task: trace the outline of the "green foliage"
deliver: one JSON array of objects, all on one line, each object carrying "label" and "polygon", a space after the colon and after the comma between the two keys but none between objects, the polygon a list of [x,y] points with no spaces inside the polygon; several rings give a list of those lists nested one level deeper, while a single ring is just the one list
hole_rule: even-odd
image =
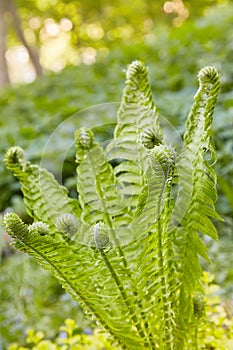
[{"label": "green foliage", "polygon": [[20,346],[16,344],[12,344],[7,350],[27,350],[25,349],[42,350],[44,349],[49,350],[100,350],[112,350],[117,349],[111,345],[107,338],[107,335],[97,330],[95,330],[93,334],[88,335],[81,333],[76,323],[73,319],[66,319],[64,323],[60,328],[59,334],[60,333],[59,337],[54,340],[47,339],[44,332],[39,331],[37,332],[32,329],[28,330],[27,333],[26,343],[25,346]]},{"label": "green foliage", "polygon": [[[220,287],[212,283],[214,277],[207,273],[204,273],[203,278],[204,287],[206,296],[204,301],[198,294],[195,300],[194,308],[196,317],[198,318],[199,326],[198,340],[199,348],[203,349],[230,350],[233,344],[233,316],[228,305],[222,301],[218,294]],[[60,328],[60,337],[53,339],[49,338],[41,331],[35,331],[31,329],[27,331],[27,337],[25,341],[25,345],[21,346],[16,344],[11,345],[8,350],[21,350],[28,349],[28,347],[38,350],[46,346],[46,349],[56,350],[58,349],[65,350],[69,347],[70,350],[87,349],[91,350],[114,349],[107,339],[106,334],[98,332],[96,329],[92,335],[87,335],[79,332],[78,326],[73,319],[67,319]]]},{"label": "green foliage", "polygon": [[[96,1],[93,5],[93,1],[74,1],[58,0],[42,1],[28,0],[24,1],[20,0],[15,1],[21,15],[24,30],[31,43],[36,44],[40,47],[47,44],[46,43],[50,38],[48,31],[45,36],[47,20],[53,21],[58,24],[65,18],[70,20],[73,24],[73,28],[67,31],[60,27],[66,36],[66,40],[71,42],[73,47],[79,52],[82,59],[83,48],[90,47],[97,49],[107,49],[113,46],[121,45],[130,41],[139,42],[150,36],[152,31],[165,23],[171,25],[180,25],[189,18],[194,18],[201,15],[213,5],[217,5],[220,1],[212,0],[204,3],[200,0],[182,2],[172,4],[170,13],[167,13],[163,10],[164,0],[158,0],[155,2],[139,0],[133,3],[127,4],[119,0],[115,0],[114,4],[110,4],[106,1]],[[31,19],[35,19],[36,16],[37,21],[35,26],[33,26]],[[72,61],[72,57],[66,57],[68,62]],[[230,1],[222,0],[221,3],[226,4]]]},{"label": "green foliage", "polygon": [[51,338],[56,337],[58,328],[65,318],[71,317],[79,321],[80,325],[80,331],[83,331],[86,327],[90,327],[90,322],[86,320],[81,310],[78,305],[68,294],[64,294],[64,291],[54,278],[46,271],[41,268],[35,261],[24,254],[17,254],[9,257],[3,261],[0,267],[1,301],[0,327],[1,331],[1,344],[5,350],[12,342],[22,343],[24,341],[25,331],[29,328],[39,329],[44,332]]},{"label": "green foliage", "polygon": [[217,232],[210,219],[220,219],[213,206],[217,198],[215,174],[213,168],[214,150],[211,138],[213,113],[220,85],[218,74],[214,67],[206,67],[199,72],[199,88],[195,96],[195,101],[188,117],[182,148],[167,144],[161,128],[157,108],[154,104],[145,66],[139,61],[134,61],[129,67],[126,74],[126,83],[120,107],[118,111],[114,138],[105,149],[93,140],[93,133],[84,127],[75,133],[77,152],[77,183],[78,199],[71,200],[63,186],[58,184],[49,172],[25,161],[22,149],[15,147],[10,148],[6,155],[6,165],[20,181],[27,210],[36,222],[29,227],[14,213],[5,214],[4,222],[7,232],[12,238],[14,246],[34,257],[39,264],[54,275],[62,285],[84,309],[87,315],[94,317],[110,335],[112,344],[127,349],[196,349],[200,309],[196,295],[203,292],[202,273],[199,257],[209,260],[201,235],[205,235],[217,240]]},{"label": "green foliage", "polygon": [[[97,88],[100,83],[103,87],[106,82],[104,77],[100,75],[100,66],[92,71],[85,66],[79,69],[75,68],[70,68],[65,71],[63,76],[53,75],[47,77],[27,86],[23,86],[19,88],[11,88],[1,91],[0,102],[0,134],[1,138],[0,145],[0,184],[1,196],[0,207],[2,211],[9,206],[13,206],[16,210],[23,212],[23,208],[18,208],[17,204],[17,200],[19,196],[19,188],[13,179],[9,171],[6,172],[3,161],[3,155],[9,147],[18,144],[22,147],[27,150],[28,157],[35,163],[39,163],[41,156],[51,134],[64,120],[73,115],[75,122],[73,126],[68,123],[63,125],[63,129],[60,133],[62,139],[62,143],[55,142],[47,153],[48,165],[50,170],[58,177],[59,170],[55,159],[63,152],[69,150],[71,140],[76,127],[81,127],[85,115],[85,120],[93,125],[97,124],[112,123],[111,110],[113,116],[116,107],[112,105],[101,108],[99,108],[99,115],[94,116],[91,110],[78,114],[79,111],[90,106],[90,100],[93,105],[110,101],[115,101],[116,97],[116,91],[113,86],[103,93]],[[73,177],[75,171],[75,167],[70,160],[74,158],[74,148],[67,157],[63,171],[64,180]],[[96,127],[96,133],[99,140],[111,135],[111,126],[105,127]],[[83,81],[85,75],[86,85],[80,85],[80,81]]]},{"label": "green foliage", "polygon": [[203,301],[204,306],[206,314],[203,321],[203,316],[199,319],[201,324],[201,330],[198,336],[198,342],[207,349],[212,348],[214,349],[225,350],[231,349],[233,344],[233,318],[231,300],[224,303],[220,296],[221,291],[219,286],[213,283],[214,276],[208,273],[204,272],[203,276],[203,280],[205,292],[205,297]]}]

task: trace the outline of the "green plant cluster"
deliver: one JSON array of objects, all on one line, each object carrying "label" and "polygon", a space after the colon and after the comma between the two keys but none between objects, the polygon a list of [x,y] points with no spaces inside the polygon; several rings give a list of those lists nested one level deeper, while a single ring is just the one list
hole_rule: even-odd
[{"label": "green plant cluster", "polygon": [[86,128],[80,128],[75,133],[78,199],[69,198],[65,187],[61,186],[50,172],[27,161],[21,147],[11,147],[6,154],[5,163],[20,182],[27,211],[34,221],[32,225],[26,225],[14,212],[4,215],[4,225],[16,248],[34,257],[39,264],[54,275],[62,285],[84,309],[87,315],[92,316],[110,335],[112,344],[125,349],[196,349],[198,342],[199,320],[202,309],[202,270],[199,257],[210,262],[201,234],[217,241],[218,235],[211,219],[220,219],[214,205],[217,198],[216,187],[216,175],[212,167],[216,157],[211,136],[214,109],[220,88],[220,82],[217,70],[209,65],[198,73],[199,87],[195,95],[193,104],[187,119],[182,147],[168,143],[160,124],[160,118],[152,96],[147,69],[141,61],[134,61],[127,69],[125,86],[119,110],[113,139],[104,148],[95,140],[92,131]]}]

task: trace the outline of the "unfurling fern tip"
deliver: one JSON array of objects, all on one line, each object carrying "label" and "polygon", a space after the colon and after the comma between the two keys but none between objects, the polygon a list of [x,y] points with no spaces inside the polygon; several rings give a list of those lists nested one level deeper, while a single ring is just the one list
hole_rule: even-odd
[{"label": "unfurling fern tip", "polygon": [[76,146],[87,150],[92,148],[93,146],[93,138],[94,140],[93,134],[90,129],[84,128],[79,128],[75,133]]},{"label": "unfurling fern tip", "polygon": [[6,153],[5,158],[5,163],[7,168],[13,171],[19,169],[24,171],[26,166],[26,162],[24,150],[21,147],[17,146],[13,146],[15,147],[11,147]]},{"label": "unfurling fern tip", "polygon": [[43,222],[36,222],[28,226],[29,233],[33,233],[34,234],[36,233],[42,236],[47,235],[49,231],[49,229],[48,225]]},{"label": "unfurling fern tip", "polygon": [[156,134],[153,128],[149,127],[145,129],[144,129],[141,134],[141,140],[140,138],[141,143],[144,147],[148,149],[152,149],[155,146],[157,146],[162,143],[161,142],[159,138]]},{"label": "unfurling fern tip", "polygon": [[72,236],[76,233],[77,233],[78,227],[78,222],[75,216],[71,214],[63,214],[58,218],[56,223],[56,227],[59,232],[63,234],[71,237]]}]

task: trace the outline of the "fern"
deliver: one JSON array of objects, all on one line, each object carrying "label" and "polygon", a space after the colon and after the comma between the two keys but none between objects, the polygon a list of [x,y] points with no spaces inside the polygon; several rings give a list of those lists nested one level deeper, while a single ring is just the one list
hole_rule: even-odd
[{"label": "fern", "polygon": [[113,139],[104,150],[95,140],[91,130],[81,128],[75,132],[78,200],[70,199],[65,188],[58,184],[52,174],[26,161],[23,150],[18,147],[11,148],[6,155],[6,165],[20,181],[27,210],[34,220],[33,224],[28,226],[14,213],[5,214],[4,224],[16,248],[31,255],[57,278],[63,286],[80,304],[88,315],[100,323],[108,332],[113,344],[117,344],[122,349],[157,349],[164,350],[197,349],[197,337],[200,308],[203,315],[201,276],[202,272],[199,258],[209,259],[202,235],[207,235],[217,241],[217,233],[211,219],[220,219],[214,208],[216,198],[216,178],[212,165],[216,159],[211,136],[212,119],[220,84],[218,74],[212,66],[202,69],[199,74],[199,85],[194,104],[187,119],[183,148],[179,153],[173,145],[167,144],[159,123],[159,115],[153,100],[145,66],[137,60],[128,67],[122,101],[117,116],[117,124]]},{"label": "fern", "polygon": [[44,221],[55,226],[56,221],[61,214],[70,213],[74,213],[79,216],[80,210],[79,203],[75,200],[69,198],[67,194],[68,192],[65,187],[60,186],[55,179],[52,174],[44,169],[40,169],[37,165],[33,165],[28,162],[26,162],[24,152],[20,147],[11,147],[6,155],[6,165],[8,169],[12,170],[15,176],[19,179],[24,197],[25,205],[29,215],[34,218],[35,221]]},{"label": "fern", "polygon": [[122,190],[123,195],[131,198],[130,206],[133,210],[136,205],[138,196],[141,192],[141,188],[144,184],[144,174],[148,166],[147,158],[145,150],[141,147],[139,142],[142,131],[148,126],[153,129],[158,140],[163,140],[163,134],[159,124],[158,113],[157,108],[153,102],[151,90],[147,75],[147,69],[141,62],[137,61],[130,65],[126,74],[126,82],[121,104],[117,114],[117,124],[112,142],[108,145],[107,152],[109,161],[117,158],[125,160],[113,169],[118,179],[125,184]]},{"label": "fern", "polygon": [[[217,72],[213,67],[206,67],[199,72],[199,88],[195,96],[195,102],[189,114],[186,124],[186,132],[184,136],[184,145],[178,160],[180,167],[180,183],[181,187],[178,198],[179,211],[187,199],[187,192],[189,195],[189,204],[186,212],[180,223],[180,227],[176,230],[176,234],[179,239],[179,251],[181,263],[180,292],[180,313],[179,317],[186,332],[191,323],[193,312],[193,305],[192,301],[195,290],[203,288],[200,283],[202,272],[199,260],[199,255],[208,261],[209,259],[207,255],[205,246],[200,238],[199,233],[205,234],[216,240],[218,239],[216,230],[210,218],[220,219],[214,208],[214,204],[217,198],[216,187],[216,176],[211,166],[216,158],[214,149],[211,138],[211,128],[214,108],[219,90],[220,84]],[[185,318],[183,314],[184,304],[186,309]],[[211,159],[206,159],[207,154]]]}]

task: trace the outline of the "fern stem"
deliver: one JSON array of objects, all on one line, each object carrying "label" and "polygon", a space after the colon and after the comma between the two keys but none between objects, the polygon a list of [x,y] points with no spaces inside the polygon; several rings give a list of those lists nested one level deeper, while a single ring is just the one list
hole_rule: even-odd
[{"label": "fern stem", "polygon": [[[123,287],[109,260],[107,259],[106,255],[102,249],[100,249],[100,252],[102,256],[105,263],[113,277],[119,289],[122,296],[126,303],[127,307],[132,315],[134,308],[130,303],[129,305],[128,301],[127,296]],[[102,205],[104,209],[104,212],[106,220],[108,224],[111,229],[111,235],[113,239],[118,251],[123,263],[124,268],[127,268],[127,262],[122,249],[113,229],[111,219],[106,207],[104,200],[101,200]],[[147,338],[153,350],[155,345],[152,341],[153,337],[150,331],[147,337],[146,337],[144,331],[143,330],[138,322],[137,317],[136,318],[134,314],[132,318],[132,319],[139,333],[144,339]],[[99,192],[102,196],[102,191],[101,186],[100,186],[97,181],[96,186]],[[142,318],[144,322],[145,328],[148,326],[147,322],[145,321],[145,317],[142,313]],[[127,274],[130,279],[132,278],[131,273],[128,269],[126,272]],[[133,293],[135,297],[139,297],[137,291],[134,291]],[[142,305],[139,301],[139,306],[142,310]]]},{"label": "fern stem", "polygon": [[[164,325],[162,332],[166,346],[165,350],[174,350],[174,344],[173,327],[172,323],[175,321],[172,318],[173,312],[170,299],[171,293],[168,273],[165,271],[165,267],[169,265],[171,258],[169,255],[169,246],[167,246],[166,232],[164,232],[164,227],[166,227],[166,222],[162,228],[161,219],[161,210],[163,194],[165,192],[168,178],[169,174],[169,168],[166,172],[164,180],[161,189],[159,197],[157,212],[157,216],[158,240],[158,253],[159,257],[158,261],[161,278],[161,296],[162,300],[163,316],[165,320]],[[168,201],[168,196],[169,198],[171,188],[169,188],[166,194],[165,201]],[[166,211],[166,204],[165,209]]]}]

